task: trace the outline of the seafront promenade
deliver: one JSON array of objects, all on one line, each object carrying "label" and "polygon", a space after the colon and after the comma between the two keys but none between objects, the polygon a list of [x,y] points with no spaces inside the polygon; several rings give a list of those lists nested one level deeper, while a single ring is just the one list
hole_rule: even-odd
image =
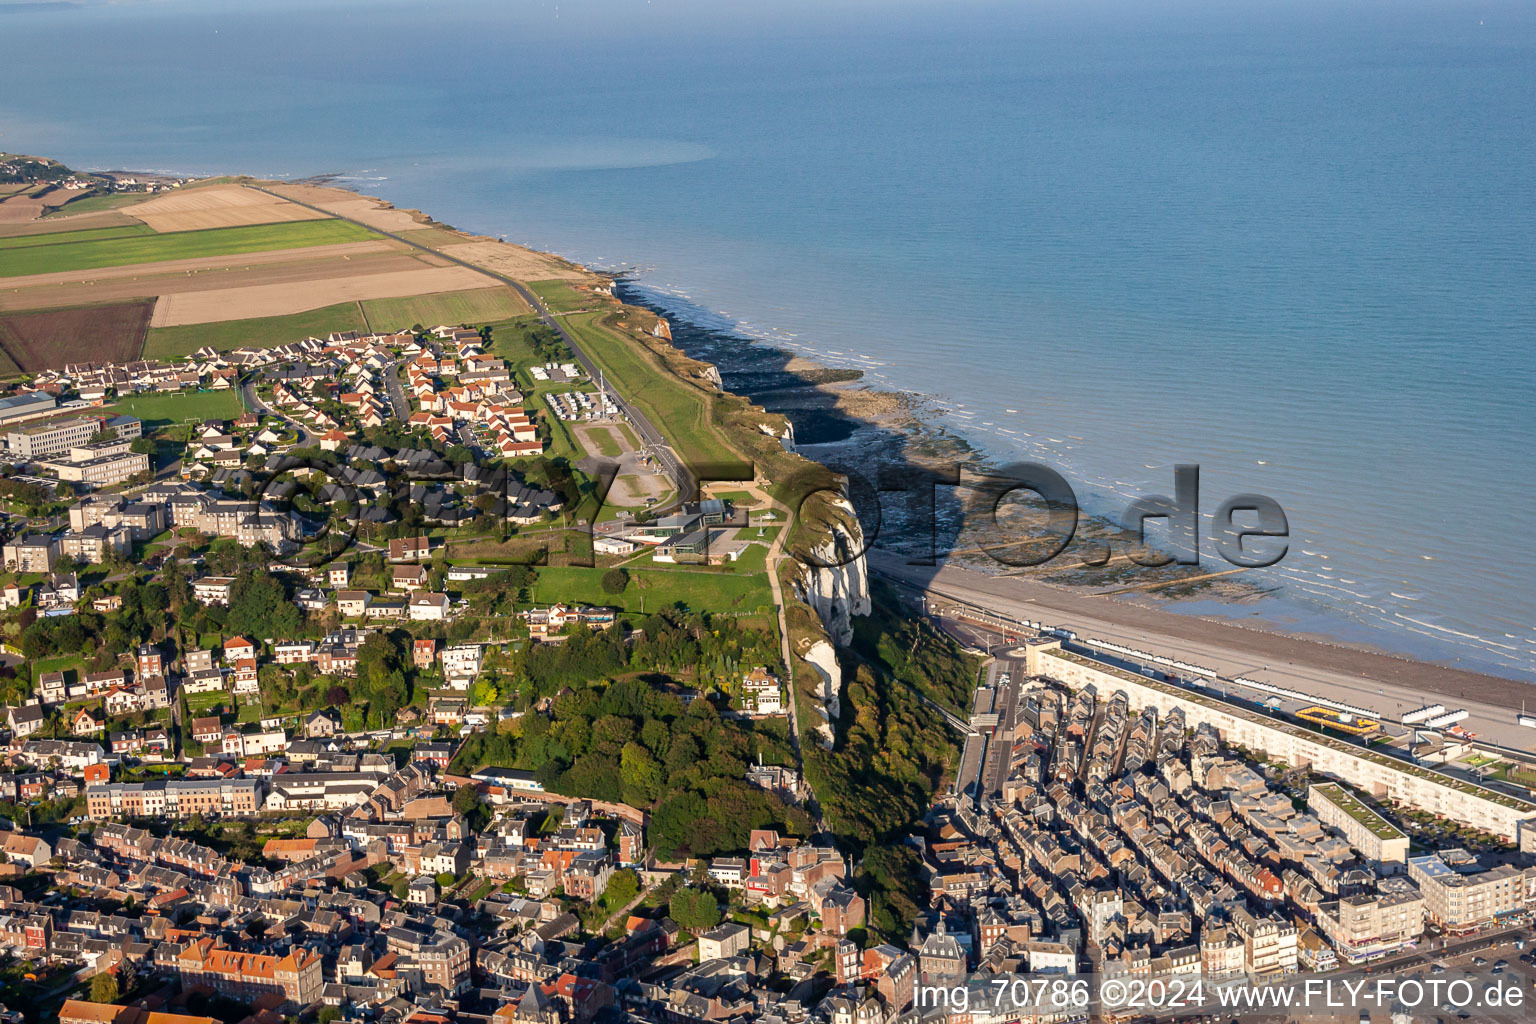
[{"label": "seafront promenade", "polygon": [[1536,744],[1536,730],[1515,723],[1529,684],[1328,642],[1191,616],[1059,588],[1016,577],[995,577],[959,567],[908,566],[901,556],[873,550],[867,555],[873,573],[935,596],[978,604],[1013,620],[1061,624],[1080,634],[1199,664],[1230,678],[1239,676],[1373,709],[1390,722],[1419,706],[1435,702],[1470,711],[1462,726],[1481,740],[1528,751]]}]

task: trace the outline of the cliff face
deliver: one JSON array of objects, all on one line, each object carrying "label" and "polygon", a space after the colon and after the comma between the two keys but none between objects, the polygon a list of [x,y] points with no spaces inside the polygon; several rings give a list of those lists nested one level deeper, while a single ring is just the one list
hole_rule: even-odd
[{"label": "cliff face", "polygon": [[829,503],[831,513],[820,543],[810,550],[812,565],[801,561],[796,589],[798,594],[817,614],[832,641],[839,646],[845,646],[852,641],[852,618],[869,614],[871,607],[861,527],[847,498],[840,498]]}]

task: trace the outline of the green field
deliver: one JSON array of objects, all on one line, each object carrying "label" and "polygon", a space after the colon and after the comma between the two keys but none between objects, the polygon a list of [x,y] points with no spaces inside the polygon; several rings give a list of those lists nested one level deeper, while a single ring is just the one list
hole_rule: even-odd
[{"label": "green field", "polygon": [[362,227],[341,220],[313,220],[277,224],[246,226],[41,245],[29,248],[0,250],[0,278],[229,255],[360,241],[382,237]]},{"label": "green field", "polygon": [[466,324],[477,326],[494,321],[504,320],[527,312],[526,304],[508,287],[498,286],[489,288],[455,292],[436,293],[412,297],[365,300],[362,304],[369,326],[375,331],[391,331],[410,328],[417,324],[427,327]]},{"label": "green field", "polygon": [[45,215],[45,217],[71,216],[79,214],[121,209],[154,198],[150,193],[114,193],[84,196],[73,200]]},{"label": "green field", "polygon": [[528,286],[552,312],[558,312],[592,307],[594,300],[592,296],[575,288],[570,282],[557,280],[551,281],[527,282]]},{"label": "green field", "polygon": [[139,395],[114,403],[106,408],[110,412],[135,416],[144,421],[145,432],[190,419],[199,422],[209,419],[233,419],[240,415],[243,409],[238,391],[232,388],[225,391],[193,392],[181,392]]},{"label": "green field", "polygon": [[619,607],[632,612],[652,612],[677,604],[696,610],[719,612],[754,612],[771,608],[772,598],[766,574],[734,574],[719,570],[655,569],[631,568],[629,585],[622,594],[615,596],[604,591],[600,583],[604,570],[600,568],[541,567],[531,593],[533,602],[541,605],[560,602]]},{"label": "green field", "polygon": [[640,347],[640,343],[618,335],[596,323],[601,314],[576,314],[563,319],[564,325],[589,357],[602,368],[607,378],[625,398],[646,415],[686,463],[693,465],[739,463],[741,459],[723,444],[714,425],[708,422],[705,395],[697,389],[676,377]]},{"label": "green field", "polygon": [[299,341],[311,336],[324,337],[333,332],[366,330],[362,314],[357,302],[346,302],[302,312],[279,316],[149,329],[143,357],[151,359],[167,359],[188,354],[204,346],[223,351],[244,347],[270,347]]},{"label": "green field", "polygon": [[148,225],[134,224],[120,226],[44,233],[0,238],[0,250],[6,250],[79,243],[119,238],[125,238],[156,234]]},{"label": "green field", "polygon": [[612,458],[617,457],[622,454],[624,450],[611,428],[606,425],[594,424],[586,427],[587,436],[593,441],[602,456]]}]

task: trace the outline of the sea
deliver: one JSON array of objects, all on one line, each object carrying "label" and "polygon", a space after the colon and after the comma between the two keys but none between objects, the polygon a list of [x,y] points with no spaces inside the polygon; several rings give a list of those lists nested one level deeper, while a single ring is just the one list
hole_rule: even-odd
[{"label": "sea", "polygon": [[1064,475],[1088,510],[1115,515],[1139,495],[1172,493],[1174,464],[1198,464],[1205,515],[1230,494],[1262,493],[1284,508],[1292,535],[1285,559],[1253,575],[1273,596],[1239,606],[1180,601],[1175,609],[1253,619],[1521,679],[1536,680],[1536,104],[1536,5],[1526,0],[1300,0],[1289,4],[916,0],[736,4],[642,0],[404,3],[399,0],[0,2],[0,149],[54,156],[80,168],[301,178],[321,174],[458,226],[626,273],[630,293],[699,327],[862,373],[870,385],[913,394],[933,421],[996,462],[1041,461]]}]

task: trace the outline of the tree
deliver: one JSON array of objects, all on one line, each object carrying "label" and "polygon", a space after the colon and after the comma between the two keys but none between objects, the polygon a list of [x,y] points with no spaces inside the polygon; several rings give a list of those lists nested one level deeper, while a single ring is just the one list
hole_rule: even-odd
[{"label": "tree", "polygon": [[452,804],[455,813],[467,816],[477,811],[481,805],[479,794],[475,787],[470,785],[461,785],[455,793]]},{"label": "tree", "polygon": [[130,451],[134,453],[141,454],[153,455],[157,454],[158,448],[156,443],[153,439],[145,437],[141,437],[133,440],[130,445]]},{"label": "tree", "polygon": [[694,932],[704,931],[717,925],[721,919],[718,901],[710,890],[691,887],[682,887],[673,894],[668,907],[669,916],[681,927]]},{"label": "tree", "polygon": [[600,581],[602,589],[608,594],[617,595],[623,593],[627,586],[629,579],[628,572],[624,568],[615,567],[604,572]]},{"label": "tree", "polygon": [[97,1003],[115,1003],[120,997],[119,985],[116,974],[109,970],[98,974],[92,978],[90,993],[90,1001]]}]

